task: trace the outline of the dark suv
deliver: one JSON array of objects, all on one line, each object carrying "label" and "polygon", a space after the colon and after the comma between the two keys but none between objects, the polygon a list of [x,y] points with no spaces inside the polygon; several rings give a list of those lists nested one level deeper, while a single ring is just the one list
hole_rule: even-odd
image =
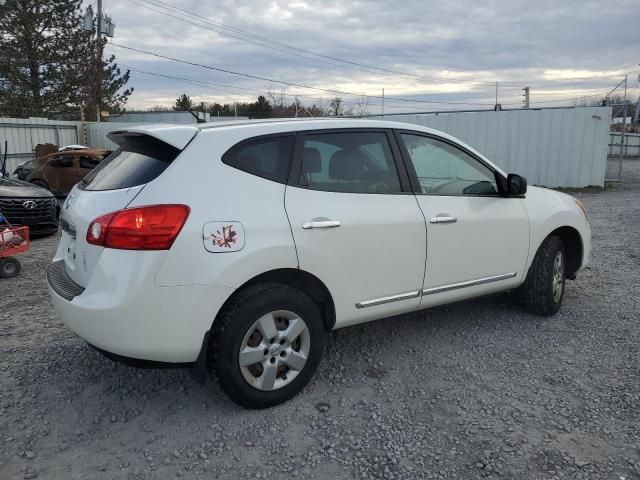
[{"label": "dark suv", "polygon": [[59,208],[57,200],[53,194],[45,189],[20,180],[0,179],[0,215],[13,225],[28,226],[33,236],[54,234],[58,229],[58,220]]}]

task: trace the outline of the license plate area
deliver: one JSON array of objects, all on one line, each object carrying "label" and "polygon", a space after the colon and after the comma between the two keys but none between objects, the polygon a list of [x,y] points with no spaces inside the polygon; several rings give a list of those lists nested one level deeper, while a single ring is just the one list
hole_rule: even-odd
[{"label": "license plate area", "polygon": [[63,218],[61,218],[60,221],[60,225],[61,229],[71,237],[71,239],[75,240],[76,238],[76,229],[75,225],[72,224]]},{"label": "license plate area", "polygon": [[65,267],[68,272],[73,272],[76,268],[76,226],[63,218],[60,218],[60,226],[62,230],[61,241],[61,245],[64,249],[64,261]]}]

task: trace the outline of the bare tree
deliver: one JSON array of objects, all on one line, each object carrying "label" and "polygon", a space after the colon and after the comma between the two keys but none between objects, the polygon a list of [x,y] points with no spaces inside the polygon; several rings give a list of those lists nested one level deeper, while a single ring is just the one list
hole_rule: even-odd
[{"label": "bare tree", "polygon": [[369,102],[369,97],[362,96],[356,101],[355,101],[352,107],[353,115],[360,117],[365,116],[369,114],[368,108]]},{"label": "bare tree", "polygon": [[344,103],[342,97],[334,97],[330,102],[329,106],[327,109],[327,116],[343,116],[344,112]]},{"label": "bare tree", "polygon": [[148,109],[148,111],[153,112],[162,112],[173,111],[173,108],[170,106],[157,104],[152,106]]},{"label": "bare tree", "polygon": [[268,99],[273,109],[281,110],[285,108],[286,98],[286,94],[284,89],[281,89],[279,92],[271,88],[267,93]]}]

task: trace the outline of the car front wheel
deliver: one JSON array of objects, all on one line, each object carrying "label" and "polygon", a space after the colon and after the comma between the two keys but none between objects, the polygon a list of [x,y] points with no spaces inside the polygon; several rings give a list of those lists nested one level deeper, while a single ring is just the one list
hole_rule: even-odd
[{"label": "car front wheel", "polygon": [[248,408],[266,408],[288,400],[300,392],[313,376],[321,357],[326,336],[319,310],[312,300],[300,291],[281,284],[270,283],[250,286],[238,294],[224,309],[214,323],[211,342],[208,351],[210,369],[214,371],[224,392],[235,402]]},{"label": "car front wheel", "polygon": [[563,242],[559,237],[550,236],[543,242],[535,256],[524,284],[518,289],[517,294],[520,301],[527,310],[538,315],[549,316],[558,312],[562,302],[565,286],[565,274],[566,256]]}]

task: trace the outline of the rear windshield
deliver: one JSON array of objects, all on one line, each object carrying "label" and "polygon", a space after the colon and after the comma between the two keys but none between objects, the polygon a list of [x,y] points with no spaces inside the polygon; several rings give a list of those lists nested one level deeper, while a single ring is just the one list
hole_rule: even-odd
[{"label": "rear windshield", "polygon": [[108,156],[80,182],[79,188],[87,190],[110,190],[128,188],[148,183],[158,177],[180,153],[178,149],[148,135],[132,135],[116,135],[109,137],[118,144],[119,148]]}]

